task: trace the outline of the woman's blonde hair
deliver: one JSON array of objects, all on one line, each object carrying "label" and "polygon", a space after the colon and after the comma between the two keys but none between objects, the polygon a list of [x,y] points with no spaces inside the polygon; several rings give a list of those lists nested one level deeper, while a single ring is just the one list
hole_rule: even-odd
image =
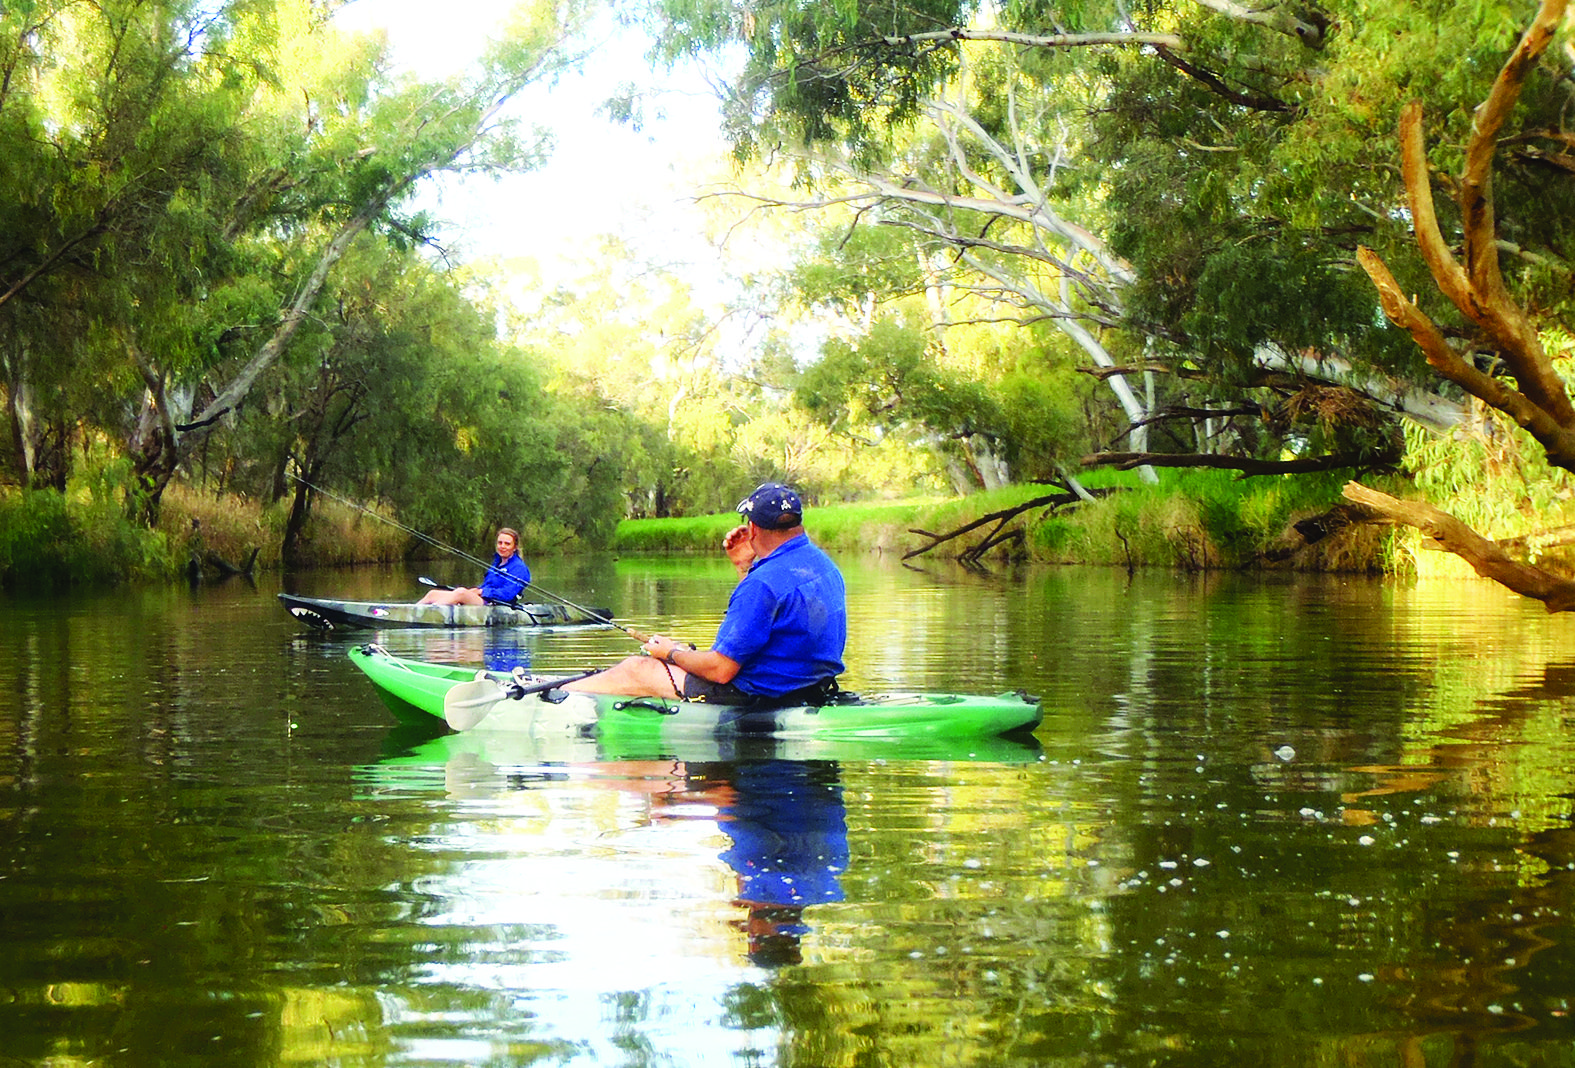
[{"label": "woman's blonde hair", "polygon": [[517,548],[520,540],[518,532],[514,528],[508,527],[500,527],[497,534],[509,534]]}]

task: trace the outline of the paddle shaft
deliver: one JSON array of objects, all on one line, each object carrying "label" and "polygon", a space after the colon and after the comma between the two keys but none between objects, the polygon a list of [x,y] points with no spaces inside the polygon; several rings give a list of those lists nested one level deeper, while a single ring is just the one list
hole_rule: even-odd
[{"label": "paddle shaft", "polygon": [[[312,490],[401,530],[434,547],[481,567],[488,572],[501,574],[515,581],[520,581],[518,577],[455,547],[446,544],[420,531],[391,519],[359,504],[319,487],[293,473],[289,476]],[[627,634],[642,644],[649,640],[648,635],[623,625],[608,617],[526,580],[525,586],[568,607],[584,614],[594,621],[611,626]]]},{"label": "paddle shaft", "polygon": [[[526,684],[512,679],[506,682],[478,675],[477,679],[468,683],[458,683],[445,694],[443,700],[443,718],[451,728],[461,731],[473,729],[507,701],[521,699],[526,695],[543,692],[599,673],[602,669],[594,669],[574,675]],[[479,688],[480,695],[469,696]]]},{"label": "paddle shaft", "polygon": [[508,700],[519,700],[525,696],[550,690],[600,673],[605,668],[597,668],[573,675],[539,681],[528,684],[493,681],[496,691],[483,698],[466,698],[452,702],[455,707],[466,708]]}]

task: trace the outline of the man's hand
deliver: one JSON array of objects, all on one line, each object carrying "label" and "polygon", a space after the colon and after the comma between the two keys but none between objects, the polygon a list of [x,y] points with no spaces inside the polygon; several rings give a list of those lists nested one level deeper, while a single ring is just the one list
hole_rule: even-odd
[{"label": "man's hand", "polygon": [[668,637],[660,635],[650,635],[641,646],[646,654],[660,660],[666,661],[670,659],[671,654],[674,649],[679,647],[679,643]]},{"label": "man's hand", "polygon": [[746,574],[756,559],[756,555],[751,542],[749,524],[744,524],[729,531],[723,538],[723,548],[741,578]]}]

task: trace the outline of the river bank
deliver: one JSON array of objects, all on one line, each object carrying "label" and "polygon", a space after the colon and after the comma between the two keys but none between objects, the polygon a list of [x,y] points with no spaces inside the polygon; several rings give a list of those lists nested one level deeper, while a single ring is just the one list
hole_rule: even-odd
[{"label": "river bank", "polygon": [[[1150,567],[1197,571],[1265,568],[1348,573],[1407,573],[1424,569],[1416,536],[1377,525],[1350,526],[1309,544],[1295,525],[1325,512],[1339,500],[1344,476],[1239,480],[1228,472],[1164,472],[1158,486],[1142,484],[1134,475],[1100,471],[1088,480],[1097,500],[1077,500],[1056,486],[1020,485],[964,497],[812,504],[806,523],[819,543],[836,552],[955,560],[987,566],[1009,563],[1089,564],[1130,568]],[[223,574],[229,568],[264,571],[280,568],[284,512],[242,498],[171,489],[154,531],[127,521],[113,495],[14,492],[0,499],[0,587],[47,588]],[[434,552],[393,524],[330,500],[316,506],[304,548],[309,567],[396,562]],[[724,514],[620,522],[610,549],[621,552],[712,552],[736,516]],[[528,521],[519,523],[527,557],[572,552],[558,532],[533,530]],[[462,549],[484,555],[486,541],[478,535],[477,546]],[[1406,494],[1404,481],[1395,479],[1392,489]]]}]

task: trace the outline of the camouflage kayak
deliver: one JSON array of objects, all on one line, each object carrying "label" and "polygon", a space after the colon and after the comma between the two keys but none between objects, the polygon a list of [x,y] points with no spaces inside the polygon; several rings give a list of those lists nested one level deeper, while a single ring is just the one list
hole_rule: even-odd
[{"label": "camouflage kayak", "polygon": [[555,604],[475,605],[451,605],[350,601],[313,598],[281,593],[279,599],[287,610],[304,624],[322,630],[354,628],[455,627],[531,627],[577,625],[603,623],[611,618],[611,610],[602,608],[578,609]]}]

